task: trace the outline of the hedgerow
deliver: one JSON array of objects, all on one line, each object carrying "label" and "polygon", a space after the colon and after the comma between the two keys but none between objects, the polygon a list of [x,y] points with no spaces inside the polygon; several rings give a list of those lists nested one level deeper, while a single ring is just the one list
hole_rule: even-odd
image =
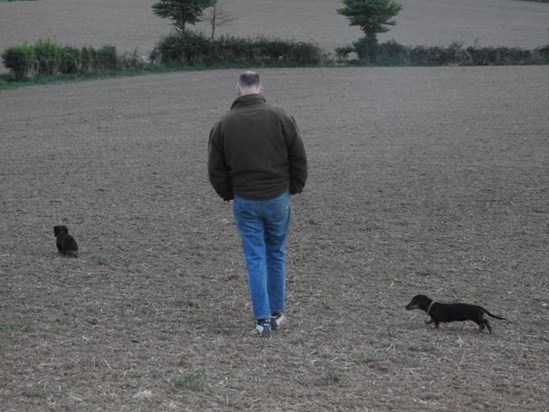
[{"label": "hedgerow", "polygon": [[[159,41],[146,62],[135,52],[130,54],[119,54],[114,46],[108,45],[99,48],[63,46],[48,39],[40,40],[33,45],[25,44],[7,48],[1,55],[5,67],[9,69],[11,79],[16,81],[67,76],[81,76],[122,73],[157,72],[164,69],[230,67],[241,66],[290,66],[351,65],[397,66],[491,65],[549,64],[549,45],[530,50],[505,47],[464,47],[459,43],[453,43],[446,47],[404,46],[393,40],[382,44],[374,44],[360,40],[350,45],[336,48],[334,57],[330,58],[315,44],[264,37],[246,38],[227,36],[211,39],[200,33],[185,31],[166,35]],[[1,75],[4,79],[8,80],[8,75]]]},{"label": "hedgerow", "polygon": [[184,32],[175,32],[163,37],[150,55],[151,61],[169,64],[188,64],[205,63],[217,65],[226,64],[275,65],[279,64],[300,65],[316,65],[320,63],[322,55],[322,51],[317,45],[304,42],[291,41],[274,38],[261,37],[253,38],[242,38],[231,36],[222,36],[213,40],[200,33],[186,31]]},{"label": "hedgerow", "polygon": [[[534,64],[545,64],[549,62],[549,45],[532,50],[528,50],[515,47],[470,47],[464,48],[462,44],[455,42],[446,47],[442,46],[427,47],[423,46],[404,46],[393,40],[382,44],[371,44],[367,45],[363,42],[358,41],[349,46],[336,48],[336,56],[338,63],[349,63],[357,65],[398,66],[434,66],[457,65],[511,65]],[[353,60],[348,57],[354,52],[358,58]]]},{"label": "hedgerow", "polygon": [[119,55],[115,47],[109,45],[96,49],[92,47],[86,47],[78,48],[60,45],[48,39],[38,41],[33,45],[26,44],[7,48],[1,55],[5,67],[9,69],[14,79],[19,80],[27,78],[73,74],[83,74],[132,69],[144,67],[144,63],[135,53],[130,55]]}]

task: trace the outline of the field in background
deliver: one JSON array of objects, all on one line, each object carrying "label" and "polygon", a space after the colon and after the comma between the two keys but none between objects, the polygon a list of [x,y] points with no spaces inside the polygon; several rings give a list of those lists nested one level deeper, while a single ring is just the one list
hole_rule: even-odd
[{"label": "field in background", "polygon": [[[169,22],[152,14],[151,6],[157,0],[39,0],[39,1],[0,3],[0,50],[27,42],[33,44],[40,39],[50,38],[58,43],[80,47],[87,46],[100,47],[108,44],[116,46],[121,52],[135,52],[147,56],[162,35],[172,30]],[[404,7],[396,19],[397,25],[379,38],[383,41],[394,39],[403,45],[447,46],[455,41],[463,42],[465,46],[498,46],[535,48],[549,43],[549,3],[509,0],[462,0],[458,2],[451,0],[398,0]],[[223,8],[225,15],[232,17],[232,21],[218,28],[218,33],[242,36],[256,35],[277,36],[282,38],[316,42],[327,51],[349,44],[363,35],[357,27],[350,27],[346,18],[337,14],[336,10],[343,5],[337,0],[225,0]],[[195,27],[210,33],[206,22]]]},{"label": "field in background", "polygon": [[[206,180],[206,139],[211,125],[231,104],[237,70],[184,73],[96,81],[5,91],[0,94],[0,186],[2,214],[0,233],[0,403],[4,410],[269,410],[544,411],[549,398],[546,362],[549,355],[548,285],[549,237],[549,158],[546,67],[310,69],[261,70],[269,101],[286,107],[299,122],[310,158],[310,179],[305,192],[294,198],[294,218],[289,247],[288,326],[267,340],[248,336],[253,325],[240,247],[229,204],[218,199]],[[435,331],[424,325],[424,314],[403,310],[415,293],[427,293],[437,300],[479,303],[509,321],[492,320],[494,335],[478,334],[474,323],[452,324]],[[65,259],[57,256],[52,226],[66,223],[82,246],[79,259]]]}]

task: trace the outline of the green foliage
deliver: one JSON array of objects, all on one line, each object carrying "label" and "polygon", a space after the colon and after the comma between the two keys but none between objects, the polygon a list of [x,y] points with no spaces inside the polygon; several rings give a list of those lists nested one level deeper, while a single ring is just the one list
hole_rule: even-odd
[{"label": "green foliage", "polygon": [[123,70],[131,70],[142,69],[145,65],[136,53],[120,56],[114,46],[107,45],[97,49],[90,47],[77,48],[69,46],[63,46],[55,43],[49,39],[39,40],[36,44],[15,46],[7,49],[1,54],[5,67],[9,69],[14,79],[19,80],[35,77],[46,77]]},{"label": "green foliage", "polygon": [[549,44],[542,46],[535,49],[534,50],[535,55],[539,56],[542,59],[549,59]]},{"label": "green foliage", "polygon": [[43,40],[39,40],[34,47],[38,64],[38,73],[42,75],[50,75],[55,74],[59,71],[61,58],[63,54],[63,47],[54,43],[48,39]]},{"label": "green foliage", "polygon": [[377,34],[386,32],[390,29],[386,26],[396,25],[395,21],[391,19],[397,15],[403,7],[394,0],[342,0],[345,7],[338,9],[338,13],[349,18],[351,26],[359,25],[369,43],[361,46],[367,46],[377,44]]},{"label": "green foliage", "polygon": [[348,59],[350,54],[355,51],[355,50],[354,46],[350,45],[349,45],[341,47],[335,48],[336,58],[336,62],[341,63],[346,62]]},{"label": "green foliage", "polygon": [[115,46],[107,45],[97,50],[95,71],[102,71],[115,70],[119,69],[119,57]]},{"label": "green foliage", "polygon": [[471,60],[471,64],[476,65],[503,65],[515,63],[523,64],[531,61],[534,56],[532,51],[518,48],[496,47],[498,48],[490,47],[480,48],[468,47],[466,50]]},{"label": "green foliage", "polygon": [[3,331],[7,332],[20,331],[29,332],[27,331],[32,331],[32,327],[30,324],[26,323],[19,323],[9,322],[7,323],[0,323],[0,332]]},{"label": "green foliage", "polygon": [[261,37],[257,38],[241,38],[230,36],[223,36],[213,40],[200,33],[188,32],[176,32],[162,38],[150,57],[151,61],[167,64],[191,64],[204,63],[212,65],[219,64],[250,64],[263,65],[268,64],[272,65],[283,64],[314,65],[320,62],[321,52],[320,48],[313,44]]},{"label": "green foliage", "polygon": [[409,48],[400,44],[393,40],[379,45],[377,46],[375,60],[377,64],[392,65],[396,62],[407,62],[409,58]]},{"label": "green foliage", "polygon": [[16,80],[20,80],[29,76],[35,72],[38,63],[34,47],[30,45],[25,44],[18,46],[14,46],[7,49],[2,53],[2,59],[5,67],[11,71]]},{"label": "green foliage", "polygon": [[544,58],[544,48],[539,48],[532,51],[518,48],[510,48],[502,47],[494,48],[490,47],[480,48],[472,47],[464,48],[461,43],[455,42],[446,47],[440,46],[427,47],[423,46],[415,46],[411,47],[402,45],[393,40],[382,44],[370,44],[365,37],[353,43],[354,50],[357,54],[359,59],[356,63],[361,64],[383,66],[434,66],[457,65],[485,65],[540,64],[547,63],[549,54]]},{"label": "green foliage", "polygon": [[81,50],[70,46],[66,46],[61,50],[59,62],[59,71],[64,74],[76,74],[80,70],[81,64]]},{"label": "green foliage", "polygon": [[339,386],[343,386],[343,379],[341,375],[337,370],[332,367],[328,367],[325,371],[325,378],[328,383],[333,384]]},{"label": "green foliage", "polygon": [[194,24],[199,21],[201,15],[204,9],[214,6],[218,0],[160,0],[159,2],[152,5],[153,11],[155,14],[162,18],[169,18],[178,31],[184,32],[187,24]]},{"label": "green foliage", "polygon": [[108,257],[105,255],[99,254],[94,257],[95,263],[98,265],[106,265],[108,261]]},{"label": "green foliage", "polygon": [[204,370],[200,369],[185,372],[181,371],[172,379],[173,386],[178,390],[200,391],[202,388],[205,374]]},{"label": "green foliage", "polygon": [[94,72],[111,71],[121,69],[121,59],[119,56],[115,47],[107,44],[99,49],[95,49],[91,47],[83,47],[80,51],[80,71],[85,72]]},{"label": "green foliage", "polygon": [[[315,44],[262,37],[256,38],[242,38],[226,36],[213,40],[203,34],[186,31],[173,33],[162,38],[150,55],[150,63],[143,60],[136,52],[119,55],[113,45],[99,48],[61,46],[49,40],[41,40],[34,45],[25,44],[8,48],[1,55],[5,67],[9,69],[10,74],[0,74],[0,90],[70,80],[79,80],[132,75],[144,73],[161,73],[182,70],[259,66],[316,66],[322,64],[323,51]],[[447,47],[404,46],[394,41],[373,45],[365,37],[348,46],[340,47],[335,50],[338,64],[390,66],[489,65],[549,64],[549,44],[530,50],[504,47],[492,48],[463,47],[461,43],[453,43]],[[106,257],[97,257],[96,264],[106,264]],[[357,54],[358,60],[347,60],[353,51]]]},{"label": "green foliage", "polygon": [[360,60],[364,62],[370,63],[374,63],[377,55],[378,55],[380,47],[376,39],[372,39],[367,37],[363,37],[353,43],[354,48]]},{"label": "green foliage", "polygon": [[202,34],[188,31],[186,32],[177,32],[164,36],[153,51],[150,57],[151,61],[155,61],[167,64],[175,64],[180,63],[202,61],[210,54],[211,46],[211,41]]}]

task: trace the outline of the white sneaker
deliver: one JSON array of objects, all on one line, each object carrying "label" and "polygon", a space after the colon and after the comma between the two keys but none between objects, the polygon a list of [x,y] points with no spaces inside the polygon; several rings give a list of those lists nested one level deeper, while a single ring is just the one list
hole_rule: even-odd
[{"label": "white sneaker", "polygon": [[258,322],[256,326],[252,332],[253,335],[265,337],[269,337],[271,334],[271,320],[269,319],[267,320],[258,321]]},{"label": "white sneaker", "polygon": [[271,328],[272,330],[276,330],[280,327],[287,322],[287,318],[285,317],[283,313],[276,313],[275,315],[274,313],[270,320],[271,324]]}]

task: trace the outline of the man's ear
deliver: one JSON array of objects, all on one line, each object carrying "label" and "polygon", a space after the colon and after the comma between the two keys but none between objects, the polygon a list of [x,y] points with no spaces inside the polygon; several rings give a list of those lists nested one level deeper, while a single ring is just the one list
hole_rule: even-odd
[{"label": "man's ear", "polygon": [[264,91],[263,85],[261,85],[259,90],[259,94],[262,95],[263,95]]},{"label": "man's ear", "polygon": [[239,86],[236,86],[236,92],[237,96],[241,96],[242,94],[241,90]]}]

